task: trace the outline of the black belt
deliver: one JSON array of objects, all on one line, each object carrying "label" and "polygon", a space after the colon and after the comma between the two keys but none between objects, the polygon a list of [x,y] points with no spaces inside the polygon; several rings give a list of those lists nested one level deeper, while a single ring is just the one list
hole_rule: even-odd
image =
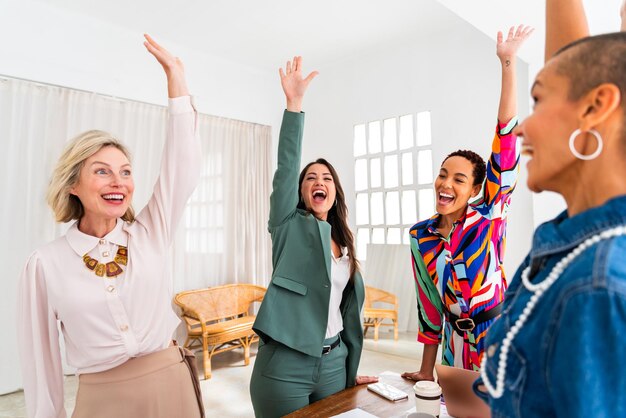
[{"label": "black belt", "polygon": [[328,345],[324,345],[322,348],[322,355],[326,355],[330,353],[332,350],[338,346],[339,346],[341,338],[339,336],[332,344]]},{"label": "black belt", "polygon": [[502,309],[502,305],[501,303],[496,306],[488,310],[480,312],[471,318],[462,318],[446,310],[446,314],[448,321],[457,333],[462,336],[467,332],[471,331],[478,325],[488,321],[500,315]]}]

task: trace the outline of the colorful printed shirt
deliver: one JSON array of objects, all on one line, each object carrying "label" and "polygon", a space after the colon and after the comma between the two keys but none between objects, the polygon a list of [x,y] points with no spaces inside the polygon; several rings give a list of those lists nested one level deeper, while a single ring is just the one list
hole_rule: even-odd
[{"label": "colorful printed shirt", "polygon": [[418,301],[419,323],[418,341],[428,345],[441,343],[443,329],[443,364],[473,370],[479,370],[483,351],[485,334],[492,320],[479,324],[471,331],[463,332],[463,337],[454,331],[449,322],[444,320],[446,310],[462,318],[471,318],[500,304],[503,300],[507,284],[502,265],[505,247],[506,217],[512,193],[515,187],[519,171],[520,144],[512,132],[517,123],[517,116],[507,123],[498,123],[490,157],[482,197],[468,205],[466,212],[453,226],[448,237],[442,236],[437,230],[440,215],[436,214],[432,217],[416,224],[410,230],[412,261]]}]

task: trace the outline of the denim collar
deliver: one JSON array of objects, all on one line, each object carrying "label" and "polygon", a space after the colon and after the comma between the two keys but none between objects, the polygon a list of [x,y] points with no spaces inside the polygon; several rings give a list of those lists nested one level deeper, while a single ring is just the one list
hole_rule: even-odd
[{"label": "denim collar", "polygon": [[572,217],[568,217],[566,210],[554,219],[539,226],[535,232],[530,255],[532,259],[559,253],[574,248],[588,238],[605,230],[622,225],[626,225],[626,194],[611,199],[602,205],[585,211]]}]

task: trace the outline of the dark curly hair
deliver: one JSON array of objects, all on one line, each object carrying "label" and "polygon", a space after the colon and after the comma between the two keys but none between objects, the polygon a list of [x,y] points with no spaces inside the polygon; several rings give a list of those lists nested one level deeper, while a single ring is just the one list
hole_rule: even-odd
[{"label": "dark curly hair", "polygon": [[474,152],[470,150],[458,150],[449,154],[444,160],[442,164],[448,159],[455,156],[459,156],[464,158],[471,162],[473,168],[474,186],[477,185],[482,184],[485,178],[486,174],[486,165],[484,161],[481,156]]}]

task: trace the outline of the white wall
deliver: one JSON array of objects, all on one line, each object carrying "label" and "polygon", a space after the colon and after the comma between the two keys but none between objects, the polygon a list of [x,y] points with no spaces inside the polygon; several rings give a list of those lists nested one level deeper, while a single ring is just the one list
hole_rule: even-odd
[{"label": "white wall", "polygon": [[[163,71],[142,45],[142,32],[135,33],[116,26],[59,9],[42,2],[0,0],[0,74],[158,104],[166,104],[167,91]],[[283,105],[276,75],[231,62],[177,45],[160,38],[157,32],[153,36],[182,58],[187,70],[191,91],[196,97],[199,110],[204,113],[265,124],[274,124]],[[14,339],[16,334],[15,325],[17,282],[28,253],[0,254],[0,264],[4,266],[0,296],[0,327],[2,339]],[[18,390],[21,386],[17,348],[15,344],[0,344],[0,394]],[[10,199],[5,197],[2,204],[10,204]]]},{"label": "white wall", "polygon": [[[495,127],[500,85],[500,66],[495,54],[495,42],[459,18],[446,12],[440,5],[440,11],[434,8],[432,19],[438,19],[441,32],[425,34],[421,39],[413,39],[364,55],[354,56],[320,70],[304,106],[307,111],[303,163],[323,156],[336,166],[348,199],[353,227],[355,202],[352,137],[354,124],[427,110],[431,111],[433,143],[434,166],[437,170],[445,155],[459,148],[468,148],[488,157]],[[507,274],[511,277],[529,249],[533,222],[531,193],[526,188],[525,166],[523,161],[518,187],[513,197],[508,230],[508,246],[505,262]],[[528,107],[528,65],[519,61],[518,68],[519,107],[521,116],[526,116]]]}]

